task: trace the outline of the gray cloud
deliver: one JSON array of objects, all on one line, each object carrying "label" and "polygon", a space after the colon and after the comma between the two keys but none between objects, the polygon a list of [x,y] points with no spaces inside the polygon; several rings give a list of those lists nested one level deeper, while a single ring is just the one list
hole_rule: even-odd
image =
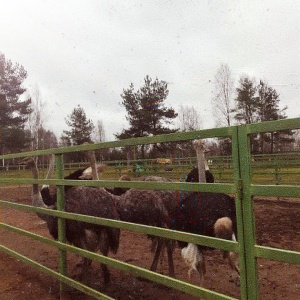
[{"label": "gray cloud", "polygon": [[214,126],[213,118],[210,105],[213,88],[212,81],[220,63],[228,63],[236,79],[243,73],[266,80],[281,94],[281,104],[289,106],[288,117],[296,117],[300,115],[298,105],[300,79],[299,42],[300,25],[299,16],[300,9],[298,1],[178,1],[47,1],[43,0],[9,1],[0,0],[1,7],[5,10],[0,19],[1,51],[10,59],[23,65],[28,72],[27,85],[38,84],[46,101],[49,117],[46,125],[58,135],[66,128],[64,119],[78,103],[84,108],[89,118],[95,121],[102,119],[109,139],[113,139],[113,133],[119,132],[126,124],[124,108],[118,105],[123,88],[127,88],[132,81],[138,89],[143,83],[143,79],[146,74],[169,82],[170,94],[166,102],[176,108],[183,104],[193,105],[199,110],[205,128]]}]

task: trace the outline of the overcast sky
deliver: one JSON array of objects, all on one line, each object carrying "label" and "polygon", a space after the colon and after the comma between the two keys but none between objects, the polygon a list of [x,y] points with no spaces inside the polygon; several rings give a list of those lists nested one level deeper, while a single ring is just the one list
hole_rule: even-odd
[{"label": "overcast sky", "polygon": [[83,107],[87,115],[95,124],[99,119],[103,120],[108,141],[114,139],[113,133],[119,133],[127,124],[125,118],[126,110],[119,105],[123,88],[128,88],[131,81],[137,89],[143,85],[143,80],[146,75],[168,82],[170,91],[166,104],[178,109],[180,105],[193,105],[201,115],[203,128],[214,127],[214,110],[211,106],[214,77],[221,63],[228,64],[236,81],[244,74],[266,80],[280,95],[282,107],[288,105],[287,117],[300,117],[299,97],[300,79],[300,1],[264,0],[241,1],[181,0],[174,1],[160,0],[143,1],[125,0],[105,1],[25,0],[0,0],[1,9],[0,26],[0,51],[9,59],[24,66],[28,73],[26,85],[29,89],[37,85],[46,104],[47,121],[45,127],[55,132],[59,137],[64,129],[68,129],[64,119],[78,105]]}]

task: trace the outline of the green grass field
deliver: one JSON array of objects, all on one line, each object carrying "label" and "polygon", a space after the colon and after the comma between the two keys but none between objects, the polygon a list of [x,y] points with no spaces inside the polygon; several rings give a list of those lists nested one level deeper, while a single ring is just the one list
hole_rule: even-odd
[{"label": "green grass field", "polygon": [[[252,167],[252,184],[275,184],[300,185],[300,167],[286,167],[278,169],[274,168]],[[164,167],[158,166],[156,168],[143,170],[140,173],[134,172],[126,167],[122,168],[108,167],[105,170],[100,176],[100,180],[117,180],[122,175],[126,173],[137,180],[142,176],[147,175],[153,175],[166,177],[178,181],[184,181],[186,176],[189,171],[190,167],[188,166],[179,167],[174,165],[172,171],[165,171]],[[214,175],[216,182],[233,182],[233,172],[232,168],[225,168],[219,169],[211,168],[211,171]],[[31,178],[32,176],[31,171],[21,168],[16,170],[4,170],[0,171],[0,184],[1,182],[1,178]],[[40,178],[45,178],[47,170],[39,170]],[[66,176],[77,169],[69,169],[64,171]]]}]

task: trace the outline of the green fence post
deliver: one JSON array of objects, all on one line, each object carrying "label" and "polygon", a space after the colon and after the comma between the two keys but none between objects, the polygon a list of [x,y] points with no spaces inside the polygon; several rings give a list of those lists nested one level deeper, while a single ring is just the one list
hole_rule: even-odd
[{"label": "green fence post", "polygon": [[278,154],[276,154],[275,159],[274,167],[275,175],[275,183],[276,185],[280,185],[280,162],[278,161],[282,158],[278,158]]},{"label": "green fence post", "polygon": [[246,272],[245,243],[244,230],[243,207],[242,202],[243,204],[243,193],[241,176],[242,177],[241,167],[241,163],[239,150],[238,129],[237,127],[232,127],[232,153],[233,173],[233,177],[236,191],[235,196],[236,209],[237,225],[237,232],[238,236],[237,237],[239,245],[239,255],[240,277],[240,299],[246,300],[248,296],[247,295],[247,279]]},{"label": "green fence post", "polygon": [[[63,179],[64,177],[64,172],[63,155],[59,154],[55,156],[56,176],[57,179]],[[64,250],[59,249],[59,272],[63,275],[67,275],[67,252]],[[57,186],[57,210],[60,211],[65,211],[64,190],[64,186],[60,185],[62,186]],[[66,242],[65,225],[65,219],[63,218],[58,218],[58,241],[64,243]],[[65,290],[65,285],[61,281],[60,286],[60,293],[62,294]]]},{"label": "green fence post", "polygon": [[258,281],[257,260],[255,255],[255,251],[254,247],[256,243],[255,234],[255,225],[253,205],[253,201],[251,191],[251,166],[250,143],[250,139],[247,128],[248,129],[247,125],[239,125],[238,129],[239,157],[239,162],[241,174],[242,201],[241,203],[243,214],[244,241],[245,269],[248,300],[254,300],[258,299]]},{"label": "green fence post", "polygon": [[[275,157],[275,169],[274,167],[275,175],[275,183],[276,185],[280,185],[280,179],[281,181],[280,174],[280,164],[279,160],[282,158],[278,158],[278,154],[276,154]],[[277,197],[277,202],[280,198],[281,197]]]}]

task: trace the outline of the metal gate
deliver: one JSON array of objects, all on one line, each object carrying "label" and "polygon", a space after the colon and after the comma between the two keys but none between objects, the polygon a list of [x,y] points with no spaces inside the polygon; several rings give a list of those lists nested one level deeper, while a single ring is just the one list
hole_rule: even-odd
[{"label": "metal gate", "polygon": [[[110,297],[73,280],[67,276],[66,265],[66,256],[68,251],[84,256],[107,265],[185,292],[203,299],[233,299],[235,298],[199,287],[110,258],[74,247],[65,243],[65,219],[73,219],[125,229],[193,243],[205,245],[239,253],[241,276],[240,299],[259,299],[258,282],[257,259],[262,258],[275,260],[292,264],[300,264],[300,253],[296,252],[257,245],[255,238],[255,226],[253,208],[253,196],[267,196],[300,198],[300,185],[265,185],[253,184],[251,180],[251,161],[249,136],[253,134],[300,128],[300,118],[262,123],[171,134],[95,144],[45,150],[0,156],[0,159],[7,159],[54,154],[56,158],[56,179],[44,180],[0,178],[0,186],[9,185],[37,183],[41,184],[58,185],[57,211],[51,211],[0,199],[0,207],[8,207],[25,211],[46,213],[58,217],[59,225],[59,233],[58,242],[1,222],[0,227],[30,238],[49,244],[59,249],[59,272],[54,271],[0,244],[0,250],[59,280],[63,291],[65,285],[69,285],[97,299],[111,299]],[[68,213],[64,211],[64,185],[75,185],[131,188],[133,186],[142,189],[175,190],[217,192],[235,195],[236,203],[238,234],[238,242],[235,242],[158,228]],[[212,138],[230,138],[232,143],[233,183],[217,183],[210,185],[203,183],[196,184],[181,182],[149,182],[87,181],[63,180],[63,154],[72,152],[138,145]]]}]

